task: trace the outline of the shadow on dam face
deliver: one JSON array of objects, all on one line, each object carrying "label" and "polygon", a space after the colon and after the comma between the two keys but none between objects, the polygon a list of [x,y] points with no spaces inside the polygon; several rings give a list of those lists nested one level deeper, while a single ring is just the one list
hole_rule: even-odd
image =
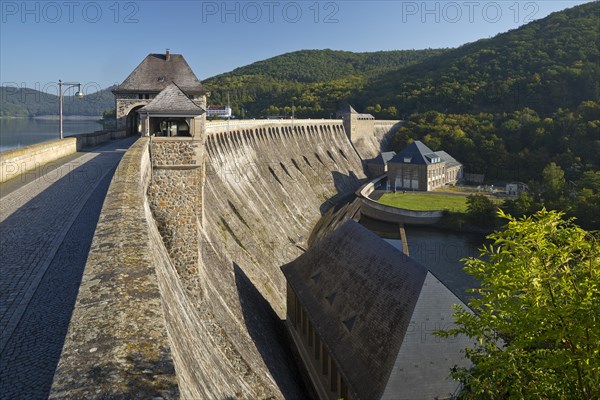
[{"label": "shadow on dam face", "polygon": [[337,171],[331,171],[333,184],[337,193],[332,197],[321,204],[319,208],[322,217],[333,207],[338,207],[343,204],[347,203],[349,199],[354,197],[354,190],[356,190],[360,184],[360,180],[354,171],[348,171],[348,175]]},{"label": "shadow on dam face", "polygon": [[[233,262],[235,281],[244,321],[250,336],[274,380],[286,399],[301,398],[306,399],[310,397],[307,392],[298,393],[303,387],[303,383],[300,378],[301,375],[295,364],[288,340],[283,321],[279,319],[268,302],[255,287],[247,276],[237,264]],[[284,361],[286,365],[279,365]]]}]

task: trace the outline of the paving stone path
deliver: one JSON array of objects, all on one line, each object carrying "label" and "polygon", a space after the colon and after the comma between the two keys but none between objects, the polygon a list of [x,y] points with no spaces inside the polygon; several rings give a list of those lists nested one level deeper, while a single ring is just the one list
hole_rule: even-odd
[{"label": "paving stone path", "polygon": [[53,168],[42,168],[29,174],[24,179],[25,183],[15,190],[14,183],[0,185],[0,399],[44,399],[48,397],[54,373],[60,356],[78,291],[89,249],[105,195],[116,168],[125,151],[137,138],[129,138],[107,143],[77,157],[70,157]]}]

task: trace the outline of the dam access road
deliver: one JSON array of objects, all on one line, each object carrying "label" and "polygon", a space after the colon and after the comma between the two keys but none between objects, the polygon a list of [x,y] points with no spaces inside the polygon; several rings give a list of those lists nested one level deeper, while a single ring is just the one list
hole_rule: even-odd
[{"label": "dam access road", "polygon": [[0,399],[39,399],[48,397],[67,332],[89,250],[105,196],[116,168],[124,153],[138,137],[123,138],[61,159],[0,185]]}]

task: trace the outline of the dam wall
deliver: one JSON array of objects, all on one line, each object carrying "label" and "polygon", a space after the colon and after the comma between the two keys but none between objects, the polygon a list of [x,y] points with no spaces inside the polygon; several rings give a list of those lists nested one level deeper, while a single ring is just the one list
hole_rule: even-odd
[{"label": "dam wall", "polygon": [[[234,398],[261,399],[304,398],[304,391],[281,331],[268,329],[280,323],[241,271],[235,269],[219,249],[205,246],[205,257],[196,264],[203,291],[200,301],[190,294],[190,288],[186,287],[187,277],[179,273],[167,249],[152,212],[148,192],[154,173],[150,156],[150,138],[141,138],[128,151],[119,165],[107,194],[85,268],[79,293],[51,391],[50,399],[158,398],[167,399]],[[251,332],[247,327],[246,320],[256,325]],[[209,240],[204,236],[201,243],[208,244]]]},{"label": "dam wall", "polygon": [[[241,126],[209,126],[205,141],[198,154],[197,143],[140,138],[125,155],[111,182],[93,240],[73,315],[49,398],[181,398],[192,399],[205,398],[276,399],[308,397],[291,351],[282,320],[285,314],[285,281],[279,266],[294,259],[306,249],[309,234],[319,219],[339,200],[353,194],[364,178],[360,159],[347,137],[341,124],[335,121],[297,121],[294,126],[254,123]],[[186,230],[194,239],[177,235]]]},{"label": "dam wall", "polygon": [[28,172],[37,171],[52,162],[86,148],[95,146],[110,140],[127,137],[125,131],[99,131],[94,133],[81,134],[67,137],[63,139],[58,139],[0,152],[0,183],[10,180]]},{"label": "dam wall", "polygon": [[340,120],[296,120],[294,125],[258,124],[233,128],[207,126],[206,153],[206,182],[204,196],[205,218],[204,228],[210,241],[219,244],[225,254],[243,271],[281,320],[285,318],[285,280],[278,267],[296,258],[306,248],[309,234],[322,215],[340,199],[354,192],[364,177],[360,159],[347,137]]},{"label": "dam wall", "polygon": [[393,135],[401,125],[402,121],[375,120],[371,122],[369,129],[368,130],[372,132],[364,132],[355,138],[352,138],[352,142],[362,160],[374,159],[380,152],[388,150]]}]

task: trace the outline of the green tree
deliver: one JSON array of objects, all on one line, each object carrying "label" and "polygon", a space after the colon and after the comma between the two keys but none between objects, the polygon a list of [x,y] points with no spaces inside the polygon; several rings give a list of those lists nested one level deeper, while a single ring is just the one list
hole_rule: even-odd
[{"label": "green tree", "polygon": [[522,193],[515,199],[507,199],[503,202],[502,207],[507,213],[512,215],[519,216],[530,215],[534,209],[537,209],[534,203],[532,198],[526,193]]},{"label": "green tree", "polygon": [[578,223],[583,227],[589,227],[592,229],[598,229],[600,226],[600,171],[589,171],[584,173],[581,179],[576,183],[577,191],[574,201],[574,214],[577,218]]},{"label": "green tree", "polygon": [[481,226],[493,226],[495,219],[497,207],[495,205],[487,196],[476,194],[467,197],[467,217],[474,223]]},{"label": "green tree", "polygon": [[104,111],[103,112],[102,117],[98,122],[103,125],[103,130],[108,130],[117,128],[116,127],[116,110],[114,109],[109,109]]},{"label": "green tree", "polygon": [[542,170],[542,192],[541,194],[544,200],[545,207],[566,211],[566,201],[565,197],[566,185],[565,174],[561,167],[552,162],[551,162]]},{"label": "green tree", "polygon": [[564,220],[560,212],[542,210],[529,217],[516,219],[499,211],[500,216],[508,220],[506,228],[487,237],[493,242],[482,249],[481,258],[466,258],[466,271],[481,282],[481,288],[473,290],[478,296],[471,299],[468,305],[473,312],[460,306],[455,307],[456,327],[436,334],[446,337],[462,334],[474,339],[474,347],[466,349],[466,355],[474,364],[468,369],[456,369],[451,373],[464,384],[460,397],[464,399],[600,399],[600,256],[600,244],[597,237],[573,224],[571,220]]}]

